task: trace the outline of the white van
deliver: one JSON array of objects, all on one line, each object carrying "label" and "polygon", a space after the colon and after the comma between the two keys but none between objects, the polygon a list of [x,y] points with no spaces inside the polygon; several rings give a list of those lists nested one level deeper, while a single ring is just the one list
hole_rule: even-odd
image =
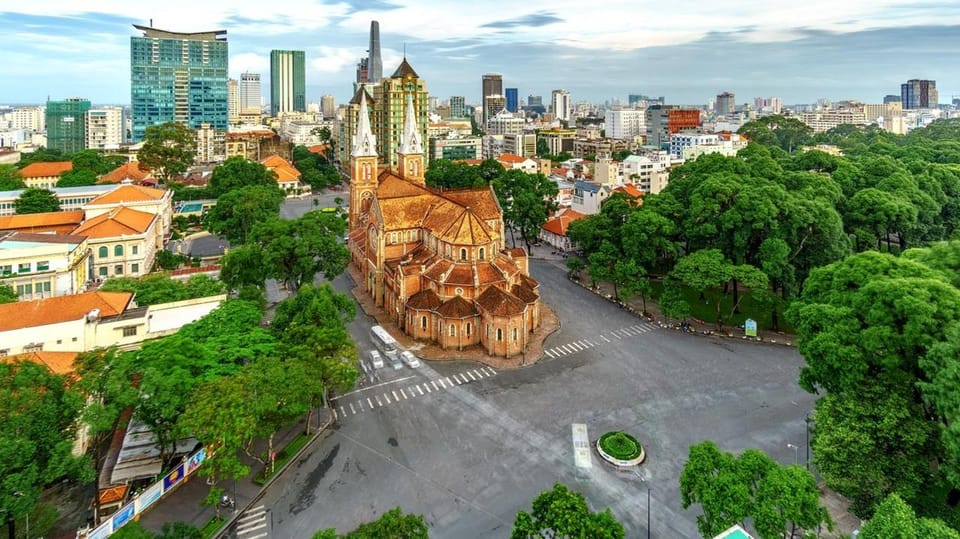
[{"label": "white van", "polygon": [[383,359],[380,353],[376,350],[369,351],[369,357],[372,365],[374,369],[378,369],[383,367],[384,365]]},{"label": "white van", "polygon": [[398,360],[398,350],[399,346],[397,342],[382,326],[376,325],[371,328],[370,337],[371,341],[378,350],[391,361]]},{"label": "white van", "polygon": [[400,355],[402,361],[412,368],[418,368],[421,364],[419,360],[412,352],[408,351],[403,351]]}]

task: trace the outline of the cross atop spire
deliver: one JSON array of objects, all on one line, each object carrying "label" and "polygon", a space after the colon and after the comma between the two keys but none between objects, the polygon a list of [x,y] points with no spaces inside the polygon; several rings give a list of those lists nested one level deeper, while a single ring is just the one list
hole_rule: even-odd
[{"label": "cross atop spire", "polygon": [[404,122],[404,128],[398,153],[404,155],[423,154],[424,152],[420,133],[419,132],[416,112],[413,101],[413,93],[408,93],[407,98]]},{"label": "cross atop spire", "polygon": [[370,126],[369,115],[366,99],[366,90],[362,87],[360,88],[361,96],[356,133],[353,139],[353,146],[351,155],[354,157],[376,157],[376,138],[373,134]]}]

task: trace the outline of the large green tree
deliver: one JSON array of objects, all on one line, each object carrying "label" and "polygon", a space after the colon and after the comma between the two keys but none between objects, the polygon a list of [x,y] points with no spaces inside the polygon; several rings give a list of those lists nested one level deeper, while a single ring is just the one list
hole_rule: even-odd
[{"label": "large green tree", "polygon": [[290,290],[295,290],[304,284],[311,283],[317,273],[323,273],[326,279],[331,280],[345,270],[349,260],[349,252],[341,240],[347,228],[347,222],[338,214],[313,210],[294,220],[269,219],[255,225],[250,236],[251,242],[261,248],[263,264],[267,274],[283,282]]},{"label": "large green tree", "polygon": [[104,291],[122,291],[134,293],[137,304],[143,306],[174,302],[203,297],[215,296],[225,293],[226,289],[223,282],[202,274],[193,275],[186,281],[181,281],[164,274],[150,274],[140,278],[123,277],[108,280],[100,289]]},{"label": "large green tree", "polygon": [[316,532],[312,539],[428,539],[428,528],[422,515],[412,514],[404,514],[400,506],[385,512],[378,520],[362,524],[357,529],[339,536],[334,529],[327,529]]},{"label": "large green tree", "polygon": [[512,227],[519,230],[528,250],[531,244],[537,237],[550,212],[556,209],[557,185],[541,174],[530,174],[520,170],[513,169],[502,172],[493,180],[493,188],[503,211],[504,220]]},{"label": "large green tree", "polygon": [[917,518],[913,509],[896,494],[891,494],[877,506],[875,514],[861,529],[857,539],[960,539],[960,533],[952,529],[941,520],[928,518]]},{"label": "large green tree", "polygon": [[98,176],[93,172],[89,170],[82,170],[74,169],[63,174],[57,182],[56,186],[61,188],[64,187],[90,186],[95,184]]},{"label": "large green tree", "polygon": [[275,185],[251,185],[228,191],[218,197],[217,203],[207,214],[205,218],[205,225],[211,232],[225,236],[234,245],[240,245],[246,243],[254,226],[258,223],[278,217],[280,205],[284,199],[284,193]]},{"label": "large green tree", "polygon": [[14,205],[16,214],[27,214],[51,212],[60,211],[60,205],[59,200],[53,192],[46,189],[38,188],[28,188],[21,193],[20,197],[15,200]]},{"label": "large green tree", "polygon": [[210,192],[217,197],[238,189],[251,186],[277,187],[276,174],[258,162],[248,160],[242,157],[235,156],[228,159],[223,163],[214,168],[210,178],[209,185]]},{"label": "large green tree", "polygon": [[[456,162],[444,159],[431,160],[425,175],[425,183],[431,187],[448,189],[452,188],[481,187],[487,185],[487,181],[481,174],[480,167],[461,162]],[[503,171],[498,162],[497,166]]]},{"label": "large green tree", "polygon": [[141,148],[137,155],[138,161],[147,167],[153,169],[156,177],[164,184],[185,173],[194,162],[196,154],[196,136],[195,131],[184,124],[177,122],[168,122],[161,124],[148,126],[145,131]]},{"label": "large green tree", "polygon": [[568,489],[565,485],[558,483],[550,490],[544,491],[532,501],[532,512],[520,511],[516,516],[511,539],[527,539],[548,537],[573,539],[588,537],[598,539],[621,539],[626,536],[623,527],[613,516],[609,509],[597,512],[591,510],[582,494]]},{"label": "large green tree", "polygon": [[25,188],[25,185],[19,171],[15,166],[6,164],[0,164],[0,191],[16,190]]}]

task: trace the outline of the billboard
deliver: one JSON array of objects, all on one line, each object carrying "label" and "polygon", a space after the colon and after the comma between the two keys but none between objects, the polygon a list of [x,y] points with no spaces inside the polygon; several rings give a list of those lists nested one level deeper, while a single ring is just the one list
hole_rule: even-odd
[{"label": "billboard", "polygon": [[111,519],[114,530],[117,530],[127,522],[133,518],[135,511],[135,502],[130,502],[115,513]]},{"label": "billboard", "polygon": [[185,464],[181,463],[166,476],[164,477],[163,482],[163,490],[166,491],[170,489],[177,484],[183,479],[184,475],[184,465]]},{"label": "billboard", "polygon": [[202,448],[192,455],[189,459],[186,464],[186,475],[191,475],[200,465],[204,461],[206,457],[206,448]]},{"label": "billboard", "polygon": [[157,482],[146,490],[136,498],[136,513],[139,514],[146,510],[150,506],[158,500],[164,492],[163,483]]},{"label": "billboard", "polygon": [[108,519],[104,522],[97,528],[91,532],[87,535],[87,539],[104,539],[110,536],[113,532],[112,519]]}]

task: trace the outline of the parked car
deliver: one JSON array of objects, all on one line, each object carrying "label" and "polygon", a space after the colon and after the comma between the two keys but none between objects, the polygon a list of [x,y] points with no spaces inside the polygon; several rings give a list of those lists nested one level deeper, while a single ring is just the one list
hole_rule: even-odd
[{"label": "parked car", "polygon": [[421,363],[417,357],[413,353],[409,351],[403,351],[401,354],[401,360],[410,367],[415,368],[420,367]]},{"label": "parked car", "polygon": [[382,368],[384,365],[383,359],[381,355],[378,350],[370,351],[369,355],[372,365],[374,369]]},{"label": "parked car", "polygon": [[390,358],[392,368],[395,370],[399,370],[403,368],[403,364],[399,357],[393,357],[395,358]]}]

